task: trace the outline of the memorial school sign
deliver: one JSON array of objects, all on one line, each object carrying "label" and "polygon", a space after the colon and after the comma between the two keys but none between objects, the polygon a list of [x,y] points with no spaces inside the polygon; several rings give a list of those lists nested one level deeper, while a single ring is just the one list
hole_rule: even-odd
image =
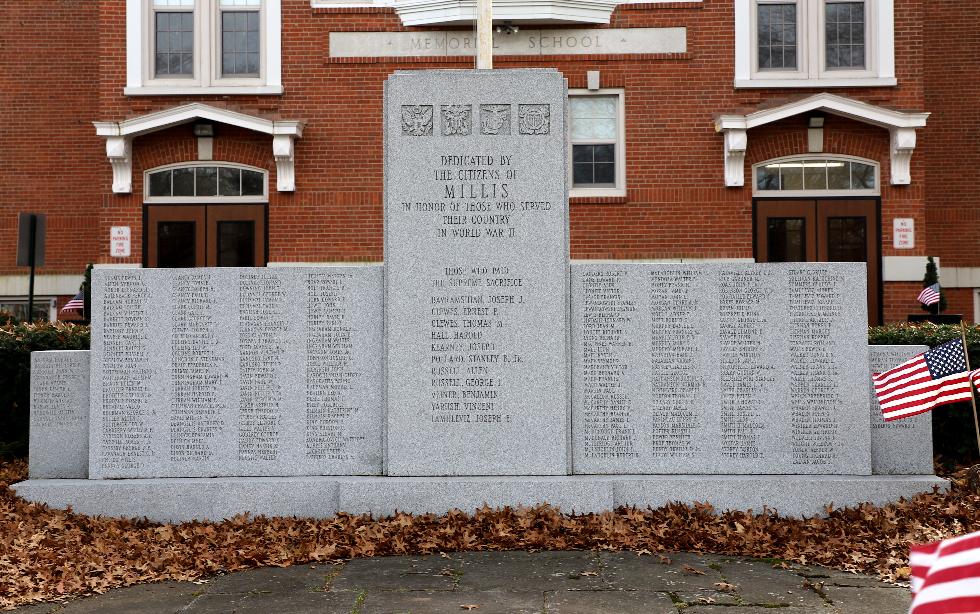
[{"label": "memorial school sign", "polygon": [[[554,55],[686,53],[686,27],[670,28],[586,29],[545,29],[523,30],[511,35],[494,37],[494,55]],[[464,56],[476,54],[476,34],[471,31],[414,31],[410,32],[330,32],[330,57],[403,57],[426,56]]]}]

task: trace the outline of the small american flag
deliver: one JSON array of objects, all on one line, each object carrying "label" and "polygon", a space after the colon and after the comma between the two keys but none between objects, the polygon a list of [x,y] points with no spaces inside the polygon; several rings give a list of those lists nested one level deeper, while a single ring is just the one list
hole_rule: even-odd
[{"label": "small american flag", "polygon": [[980,369],[974,370],[971,376],[974,385],[980,392]]},{"label": "small american flag", "polygon": [[884,420],[889,421],[920,414],[941,405],[972,399],[970,374],[967,370],[967,359],[961,338],[938,346],[890,370],[872,375],[876,395],[880,404]]},{"label": "small american flag", "polygon": [[80,290],[74,297],[61,308],[60,312],[63,313],[73,311],[82,311],[84,308],[84,293]]},{"label": "small american flag", "polygon": [[925,305],[930,306],[939,302],[940,300],[940,287],[939,283],[935,283],[927,287],[923,288],[917,298],[919,302]]},{"label": "small american flag", "polygon": [[909,614],[932,614],[980,612],[980,532],[922,545],[913,545],[910,550],[911,586],[913,600]]}]

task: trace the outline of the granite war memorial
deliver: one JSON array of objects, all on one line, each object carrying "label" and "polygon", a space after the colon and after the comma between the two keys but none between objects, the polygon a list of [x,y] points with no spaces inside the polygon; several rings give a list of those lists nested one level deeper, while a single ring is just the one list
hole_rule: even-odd
[{"label": "granite war memorial", "polygon": [[786,515],[818,515],[829,504],[883,503],[948,484],[932,474],[930,416],[884,424],[870,390],[870,370],[897,364],[922,349],[867,346],[866,277],[863,263],[569,262],[565,80],[551,69],[396,71],[385,84],[385,264],[259,268],[97,269],[93,276],[92,349],[84,352],[42,352],[32,355],[30,479],[13,487],[23,498],[90,514],[144,516],[157,520],[219,519],[240,513],[326,517],[340,512],[385,514],[550,503],[569,513],[706,500],[720,510],[771,507]]}]

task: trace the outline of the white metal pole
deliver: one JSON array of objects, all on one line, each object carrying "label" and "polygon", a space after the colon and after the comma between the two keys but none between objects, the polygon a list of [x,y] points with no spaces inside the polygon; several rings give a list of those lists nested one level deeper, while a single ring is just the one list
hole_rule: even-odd
[{"label": "white metal pole", "polygon": [[493,69],[493,29],[492,0],[477,0],[477,58],[476,69]]}]

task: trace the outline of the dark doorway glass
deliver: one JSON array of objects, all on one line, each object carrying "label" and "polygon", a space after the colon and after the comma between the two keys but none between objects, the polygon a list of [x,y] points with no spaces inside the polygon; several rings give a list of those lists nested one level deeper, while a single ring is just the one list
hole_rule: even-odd
[{"label": "dark doorway glass", "polygon": [[160,221],[157,225],[157,267],[162,268],[190,268],[196,266],[196,256],[195,252],[196,240],[196,224],[192,221]]},{"label": "dark doorway glass", "polygon": [[868,253],[867,238],[867,217],[829,217],[827,221],[827,239],[828,261],[833,262],[867,262]]},{"label": "dark doorway glass", "polygon": [[768,262],[806,262],[806,218],[768,218],[767,224]]},{"label": "dark doorway glass", "polygon": [[248,267],[255,266],[255,221],[218,221],[217,226],[217,267]]}]

